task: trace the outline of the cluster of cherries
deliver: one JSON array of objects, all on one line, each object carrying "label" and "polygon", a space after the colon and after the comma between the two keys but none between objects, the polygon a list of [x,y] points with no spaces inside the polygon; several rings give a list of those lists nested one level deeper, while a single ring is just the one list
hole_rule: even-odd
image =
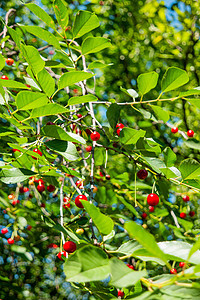
[{"label": "cluster of cherries", "polygon": [[[182,198],[184,202],[189,202],[190,200],[189,196],[188,195],[184,195]],[[184,217],[185,219],[187,215],[185,214],[187,213],[182,212],[180,214],[180,218],[184,219]],[[195,213],[194,211],[190,211],[189,214],[190,217],[192,217],[196,214]]]},{"label": "cluster of cherries", "polygon": [[[64,243],[63,248],[66,251],[62,251],[57,254],[57,257],[61,260],[63,260],[62,256],[67,257],[67,253],[70,254],[76,251],[76,243],[75,243],[72,241],[68,241]],[[55,248],[54,246],[53,248]]]},{"label": "cluster of cherries", "polygon": [[[194,135],[194,131],[192,130],[188,130],[187,133],[188,138],[189,137],[193,137]],[[178,128],[176,127],[172,127],[171,130],[172,133],[174,134],[178,132]]]}]

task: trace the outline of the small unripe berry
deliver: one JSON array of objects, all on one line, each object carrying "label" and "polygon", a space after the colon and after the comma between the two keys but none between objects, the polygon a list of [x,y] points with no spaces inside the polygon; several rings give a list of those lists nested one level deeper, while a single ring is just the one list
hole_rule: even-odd
[{"label": "small unripe berry", "polygon": [[188,130],[187,133],[188,138],[189,137],[193,137],[194,135],[194,131],[192,130]]},{"label": "small unripe berry", "polygon": [[82,228],[78,228],[76,231],[77,234],[82,235],[84,233],[84,229]]},{"label": "small unripe berry", "polygon": [[155,206],[159,203],[159,199],[158,195],[154,193],[150,193],[147,197],[147,203],[151,206]]},{"label": "small unripe berry", "polygon": [[178,128],[176,127],[172,127],[171,130],[172,133],[177,133],[178,132]]},{"label": "small unripe berry", "polygon": [[76,245],[77,244],[72,241],[68,241],[64,243],[63,247],[65,251],[69,253],[72,253],[77,250],[75,249],[77,248]]},{"label": "small unripe berry", "polygon": [[97,131],[93,131],[95,132],[91,133],[90,137],[92,141],[98,141],[100,139],[100,135]]},{"label": "small unripe berry", "polygon": [[170,271],[171,274],[177,274],[177,270],[174,268],[173,267]]},{"label": "small unripe berry", "polygon": [[76,197],[75,200],[75,205],[80,208],[84,208],[84,207],[80,201],[80,200],[84,200],[87,201],[87,197],[84,195],[80,195]]},{"label": "small unripe berry", "polygon": [[142,180],[146,178],[148,175],[148,171],[144,169],[142,169],[137,172],[137,177]]},{"label": "small unripe berry", "polygon": [[9,194],[11,195],[8,195],[8,199],[10,200],[14,199],[15,196],[13,194]]}]

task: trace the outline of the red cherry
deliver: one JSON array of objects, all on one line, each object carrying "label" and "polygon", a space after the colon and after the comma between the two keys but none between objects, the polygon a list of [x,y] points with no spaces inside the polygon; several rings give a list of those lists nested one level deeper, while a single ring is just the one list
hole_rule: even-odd
[{"label": "red cherry", "polygon": [[63,252],[59,252],[57,255],[57,257],[61,260],[63,260],[62,256],[62,254],[65,258],[67,255],[66,251],[61,251]]},{"label": "red cherry", "polygon": [[116,126],[116,128],[124,128],[124,125],[122,123],[118,123]]},{"label": "red cherry", "polygon": [[149,212],[154,212],[155,208],[154,206],[149,206]]},{"label": "red cherry", "polygon": [[11,58],[7,58],[6,60],[6,64],[10,66],[14,63],[14,60]]},{"label": "red cherry", "polygon": [[103,173],[100,171],[99,176],[104,177]]},{"label": "red cherry", "polygon": [[106,180],[110,180],[111,176],[107,174],[106,177],[105,175]]},{"label": "red cherry", "polygon": [[90,129],[87,128],[85,131],[88,136],[92,134],[90,133],[92,133]]},{"label": "red cherry", "polygon": [[29,88],[30,88],[32,87],[28,84],[24,84]]},{"label": "red cherry", "polygon": [[63,200],[63,202],[69,202],[70,200],[70,198],[66,197],[64,197]]},{"label": "red cherry", "polygon": [[171,274],[177,274],[177,270],[174,268],[173,267],[170,271]]},{"label": "red cherry", "polygon": [[81,135],[81,131],[78,127],[76,130],[76,134]]},{"label": "red cherry", "polygon": [[90,137],[92,141],[98,141],[100,139],[100,135],[97,131],[93,131],[95,132],[91,133]]},{"label": "red cherry", "polygon": [[49,185],[48,184],[47,189],[49,192],[54,192],[55,190],[55,186],[53,185]]},{"label": "red cherry", "polygon": [[8,244],[14,244],[14,240],[11,238],[10,238],[7,240]]},{"label": "red cherry", "polygon": [[146,219],[148,215],[146,213],[142,213],[142,219]]},{"label": "red cherry", "polygon": [[87,197],[84,195],[80,195],[76,197],[75,200],[75,205],[80,208],[84,208],[84,207],[80,201],[80,200],[84,200],[87,201]]},{"label": "red cherry", "polygon": [[13,207],[14,206],[20,203],[20,201],[18,200],[13,200],[12,203]]},{"label": "red cherry", "polygon": [[79,113],[75,115],[79,118],[82,118],[82,114]]},{"label": "red cherry", "polygon": [[72,130],[73,132],[75,130],[76,126],[75,124],[71,124],[70,127]]},{"label": "red cherry", "polygon": [[76,245],[77,244],[72,241],[67,241],[63,246],[64,250],[69,253],[72,253],[77,250],[75,249],[77,248]]},{"label": "red cherry", "polygon": [[182,212],[180,214],[180,218],[184,218],[182,219],[186,218],[186,213]]},{"label": "red cherry", "polygon": [[104,5],[104,1],[100,0],[102,1],[99,1],[99,3],[102,7]]},{"label": "red cherry", "polygon": [[92,150],[92,146],[87,146],[86,149],[87,152],[91,152]]},{"label": "red cherry", "polygon": [[45,203],[41,203],[40,207],[45,208]]},{"label": "red cherry", "polygon": [[63,206],[63,208],[67,209],[70,208],[71,204],[70,206],[70,203],[64,203]]},{"label": "red cherry", "polygon": [[12,151],[13,153],[17,151],[20,152],[20,150],[16,149],[12,149]]},{"label": "red cherry", "polygon": [[[42,152],[38,149],[36,148],[32,151],[40,155],[41,156],[42,156]],[[37,160],[37,158],[33,156],[31,157],[36,160]]]},{"label": "red cherry", "polygon": [[30,231],[32,228],[31,224],[30,226],[29,224],[27,227],[27,231],[28,229]]},{"label": "red cherry", "polygon": [[188,195],[184,195],[182,198],[184,202],[188,202],[190,199]]},{"label": "red cherry", "polygon": [[120,133],[123,128],[118,128],[117,131],[117,135],[120,136]]},{"label": "red cherry", "polygon": [[121,290],[119,290],[118,293],[118,297],[119,297],[123,298],[124,296],[124,292]]},{"label": "red cherry", "polygon": [[143,180],[144,179],[148,176],[148,171],[144,169],[142,169],[137,172],[137,176],[138,178]]},{"label": "red cherry", "polygon": [[19,188],[19,192],[22,193],[24,193],[24,187],[23,186]]},{"label": "red cherry", "polygon": [[172,127],[171,130],[172,133],[177,133],[178,132],[178,128],[176,127]]},{"label": "red cherry", "polygon": [[49,121],[45,124],[48,125],[56,125],[56,124],[50,121]]},{"label": "red cherry", "polygon": [[150,193],[147,197],[147,203],[151,206],[155,206],[159,203],[159,199],[158,195],[154,193]]},{"label": "red cherry", "polygon": [[43,193],[41,192],[45,191],[45,186],[43,184],[39,184],[37,187],[38,192]]},{"label": "red cherry", "polygon": [[79,181],[76,181],[75,185],[80,189],[81,189],[85,188],[83,186],[83,182],[81,180],[77,180]]},{"label": "red cherry", "polygon": [[128,267],[133,270],[135,269],[133,265],[127,264],[127,268]]},{"label": "red cherry", "polygon": [[188,130],[187,133],[188,138],[189,137],[193,137],[194,135],[194,131],[192,130]]},{"label": "red cherry", "polygon": [[5,80],[9,80],[9,79],[6,75],[2,75],[1,78],[1,79]]},{"label": "red cherry", "polygon": [[7,228],[3,228],[2,230],[1,228],[1,233],[4,234],[8,233],[8,229]]},{"label": "red cherry", "polygon": [[184,262],[180,262],[179,265],[179,267],[184,268],[186,265],[186,263]]},{"label": "red cherry", "polygon": [[46,247],[49,248],[54,248],[54,249],[59,247],[55,244],[53,243],[51,243]]},{"label": "red cherry", "polygon": [[195,213],[194,211],[190,211],[189,213],[190,217],[192,217],[196,214]]},{"label": "red cherry", "polygon": [[42,179],[34,179],[35,184],[36,183],[43,184],[44,186],[44,180]]},{"label": "red cherry", "polygon": [[78,89],[73,89],[73,91],[76,95],[78,93]]},{"label": "red cherry", "polygon": [[28,192],[29,190],[29,188],[28,187],[24,187],[23,189],[24,193]]}]

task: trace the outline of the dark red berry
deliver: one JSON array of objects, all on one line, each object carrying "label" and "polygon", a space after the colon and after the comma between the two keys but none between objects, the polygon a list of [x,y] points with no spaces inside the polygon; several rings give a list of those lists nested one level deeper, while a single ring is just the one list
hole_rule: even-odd
[{"label": "dark red berry", "polygon": [[55,186],[53,185],[49,185],[48,184],[47,189],[49,192],[54,192],[55,190]]},{"label": "dark red berry", "polygon": [[76,181],[75,185],[76,183],[76,185],[79,189],[83,189],[84,188],[83,185],[83,181],[79,180],[77,181]]},{"label": "dark red berry", "polygon": [[53,249],[58,248],[58,245],[54,244],[55,243],[51,243],[46,247],[49,248],[55,248]]},{"label": "dark red berry", "polygon": [[7,228],[3,228],[2,230],[1,228],[1,233],[4,234],[8,233],[8,229]]},{"label": "dark red berry", "polygon": [[154,206],[149,206],[149,212],[154,212],[155,208]]},{"label": "dark red berry", "polygon": [[7,240],[8,244],[14,244],[14,240],[11,238],[10,238]]},{"label": "dark red berry", "polygon": [[84,207],[80,201],[80,200],[84,200],[87,201],[87,197],[84,195],[80,195],[76,197],[75,200],[75,205],[80,208],[84,208]]},{"label": "dark red berry", "polygon": [[177,133],[178,132],[178,128],[176,127],[172,127],[171,130],[172,133]]},{"label": "dark red berry", "polygon": [[27,231],[28,229],[30,231],[32,228],[31,224],[30,226],[29,224],[27,227]]},{"label": "dark red berry", "polygon": [[186,218],[186,213],[182,212],[180,214],[180,218],[184,218],[182,219]]},{"label": "dark red berry", "polygon": [[61,251],[63,252],[59,252],[57,255],[57,257],[61,260],[63,260],[62,256],[62,254],[65,258],[67,255],[66,251]]},{"label": "dark red berry", "polygon": [[32,87],[28,84],[25,85],[29,88],[30,88]]},{"label": "dark red berry", "polygon": [[137,177],[142,180],[146,178],[148,175],[148,171],[144,169],[142,169],[137,172]]},{"label": "dark red berry", "polygon": [[182,198],[184,202],[188,202],[190,199],[188,195],[184,195]]},{"label": "dark red berry", "polygon": [[146,213],[142,213],[142,219],[146,219],[148,215]]},{"label": "dark red berry", "polygon": [[6,75],[2,75],[1,78],[1,79],[5,80],[9,80],[9,79]]},{"label": "dark red berry", "polygon": [[64,250],[69,253],[72,253],[77,250],[75,249],[77,248],[76,245],[77,244],[72,241],[67,241],[63,246]]},{"label": "dark red berry", "polygon": [[91,152],[92,150],[92,146],[87,146],[86,149],[87,152]]},{"label": "dark red berry", "polygon": [[147,197],[147,203],[151,206],[155,206],[159,203],[159,199],[158,195],[154,193],[150,193]]},{"label": "dark red berry", "polygon": [[10,66],[14,63],[14,60],[12,58],[8,58],[7,60],[6,58],[6,64]]},{"label": "dark red berry", "polygon": [[174,268],[173,267],[170,271],[171,274],[177,274],[177,270]]},{"label": "dark red berry", "polygon": [[43,184],[39,184],[37,187],[38,192],[43,193],[41,192],[45,191],[45,186]]},{"label": "dark red berry", "polygon": [[190,211],[189,213],[190,217],[192,217],[196,214],[195,213],[194,211]]},{"label": "dark red berry", "polygon": [[194,131],[192,130],[188,130],[187,133],[188,138],[189,137],[193,137],[194,135]]},{"label": "dark red berry", "polygon": [[110,180],[111,178],[111,176],[107,174],[106,177],[105,175],[106,180]]},{"label": "dark red berry", "polygon": [[40,207],[45,208],[45,203],[41,203]]},{"label": "dark red berry", "polygon": [[93,131],[95,132],[91,133],[90,137],[92,141],[98,141],[100,139],[100,135],[97,131]]},{"label": "dark red berry", "polygon": [[48,125],[56,125],[56,124],[50,121],[49,121],[45,124]]},{"label": "dark red berry", "polygon": [[179,267],[184,268],[186,265],[186,263],[184,262],[180,262],[179,265]]},{"label": "dark red berry", "polygon": [[79,118],[82,118],[82,114],[79,113],[75,115]]}]

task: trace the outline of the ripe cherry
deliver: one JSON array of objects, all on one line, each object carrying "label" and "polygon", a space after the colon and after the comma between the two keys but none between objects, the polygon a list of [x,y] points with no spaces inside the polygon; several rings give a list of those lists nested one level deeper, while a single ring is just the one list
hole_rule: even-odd
[{"label": "ripe cherry", "polygon": [[76,245],[77,244],[72,241],[67,241],[63,246],[64,250],[69,253],[72,253],[77,250],[75,249],[77,248]]},{"label": "ripe cherry", "polygon": [[25,85],[29,88],[30,88],[32,87],[28,84]]},{"label": "ripe cherry", "polygon": [[184,202],[188,202],[190,199],[188,195],[184,195],[182,198]]},{"label": "ripe cherry", "polygon": [[147,197],[147,203],[151,206],[155,206],[159,203],[159,199],[158,195],[154,193],[150,193]]},{"label": "ripe cherry", "polygon": [[11,195],[8,195],[8,199],[11,200],[13,200],[15,196],[13,194],[9,194]]},{"label": "ripe cherry", "polygon": [[116,126],[116,128],[124,128],[124,125],[122,123],[118,123]]},{"label": "ripe cherry", "polygon": [[11,238],[10,238],[7,240],[8,244],[14,244],[14,240]]},{"label": "ripe cherry", "polygon": [[73,91],[76,95],[78,93],[78,89],[73,89]]},{"label": "ripe cherry", "polygon": [[154,212],[155,208],[154,206],[149,206],[149,212]]},{"label": "ripe cherry", "polygon": [[148,215],[146,213],[142,213],[142,219],[146,219]]},{"label": "ripe cherry", "polygon": [[71,130],[74,131],[76,127],[76,125],[74,123],[70,125]]},{"label": "ripe cherry", "polygon": [[92,132],[91,131],[88,127],[85,131],[88,136],[91,135]]},{"label": "ripe cherry", "polygon": [[120,133],[123,128],[118,128],[117,131],[117,135],[120,136]]},{"label": "ripe cherry", "polygon": [[100,171],[99,176],[104,177],[103,173]]},{"label": "ripe cherry", "polygon": [[80,208],[84,208],[84,207],[80,201],[80,200],[84,200],[87,201],[87,197],[84,195],[80,195],[76,197],[75,200],[75,205]]},{"label": "ripe cherry", "polygon": [[27,231],[28,229],[30,231],[32,228],[31,224],[30,226],[29,224],[27,227]]},{"label": "ripe cherry", "polygon": [[194,135],[194,131],[192,130],[188,130],[187,133],[188,138],[189,137],[193,137]]},{"label": "ripe cherry", "polygon": [[91,133],[90,137],[92,141],[98,141],[100,139],[100,135],[97,131],[93,131],[95,132]]},{"label": "ripe cherry", "polygon": [[144,169],[142,169],[137,172],[137,177],[142,180],[146,178],[148,175],[148,171]]},{"label": "ripe cherry", "polygon": [[83,181],[79,180],[78,181],[77,180],[75,184],[79,189],[83,189],[84,188],[83,185]]},{"label": "ripe cherry", "polygon": [[67,255],[66,251],[61,251],[63,252],[59,252],[57,255],[57,256],[60,260],[64,261],[62,257],[62,254],[65,258]]},{"label": "ripe cherry", "polygon": [[81,135],[81,131],[78,127],[76,130],[76,134]]},{"label": "ripe cherry", "polygon": [[70,201],[70,198],[68,197],[64,197],[63,199],[63,203],[64,201],[65,203]]},{"label": "ripe cherry", "polygon": [[22,185],[19,189],[20,194],[21,193],[24,193],[24,187]]},{"label": "ripe cherry", "polygon": [[49,248],[55,248],[53,249],[58,248],[58,245],[54,244],[55,243],[51,243],[46,247]]},{"label": "ripe cherry", "polygon": [[135,269],[133,265],[127,264],[127,268],[128,267],[133,270]]},{"label": "ripe cherry", "polygon": [[95,193],[99,190],[98,189],[95,185],[93,188],[93,193]]},{"label": "ripe cherry", "polygon": [[176,127],[172,127],[171,130],[172,133],[177,133],[178,132],[178,128]]},{"label": "ripe cherry", "polygon": [[63,206],[63,208],[67,209],[70,208],[71,204],[70,206],[70,203],[64,203]]},{"label": "ripe cherry", "polygon": [[105,175],[106,180],[110,180],[111,176],[107,174],[106,177]]},{"label": "ripe cherry", "polygon": [[45,191],[45,186],[43,184],[39,184],[37,187],[38,192],[43,193],[41,192]]},{"label": "ripe cherry", "polygon": [[20,150],[16,149],[12,149],[12,151],[13,153],[17,151],[20,152]]},{"label": "ripe cherry", "polygon": [[28,187],[24,187],[23,189],[24,193],[28,192],[29,190],[29,188]]},{"label": "ripe cherry", "polygon": [[186,263],[184,262],[180,262],[179,265],[179,267],[184,268],[186,265]]},{"label": "ripe cherry", "polygon": [[186,213],[182,212],[180,214],[180,218],[184,218],[182,219],[186,218]]},{"label": "ripe cherry", "polygon": [[55,186],[50,184],[50,185],[47,186],[47,190],[50,192],[54,192],[55,190]]},{"label": "ripe cherry", "polygon": [[[38,149],[36,148],[32,151],[40,155],[41,156],[42,156],[42,152]],[[37,158],[33,156],[31,157],[36,160],[37,160]]]},{"label": "ripe cherry", "polygon": [[49,55],[53,55],[55,52],[52,50],[50,50],[49,53]]},{"label": "ripe cherry", "polygon": [[173,267],[170,271],[171,274],[177,274],[177,270],[174,268]]},{"label": "ripe cherry", "polygon": [[40,207],[45,208],[45,203],[41,203]]},{"label": "ripe cherry", "polygon": [[6,60],[6,64],[10,66],[14,63],[14,60],[11,58],[7,58]]},{"label": "ripe cherry", "polygon": [[20,203],[20,201],[18,200],[13,200],[12,203],[13,207],[14,206]]},{"label": "ripe cherry", "polygon": [[9,80],[9,79],[6,75],[2,75],[1,78],[1,79],[5,80]]},{"label": "ripe cherry", "polygon": [[190,217],[192,217],[196,214],[195,213],[194,211],[190,211],[189,213]]},{"label": "ripe cherry", "polygon": [[56,125],[56,124],[50,121],[49,121],[45,124],[48,125]]},{"label": "ripe cherry", "polygon": [[75,115],[79,118],[82,118],[82,114],[79,113]]},{"label": "ripe cherry", "polygon": [[118,297],[119,297],[123,298],[124,296],[124,292],[121,290],[119,290],[118,293]]},{"label": "ripe cherry", "polygon": [[8,233],[8,229],[7,228],[3,228],[2,230],[1,228],[1,233],[4,234]]},{"label": "ripe cherry", "polygon": [[92,146],[87,146],[86,149],[87,152],[91,152],[92,150]]}]

